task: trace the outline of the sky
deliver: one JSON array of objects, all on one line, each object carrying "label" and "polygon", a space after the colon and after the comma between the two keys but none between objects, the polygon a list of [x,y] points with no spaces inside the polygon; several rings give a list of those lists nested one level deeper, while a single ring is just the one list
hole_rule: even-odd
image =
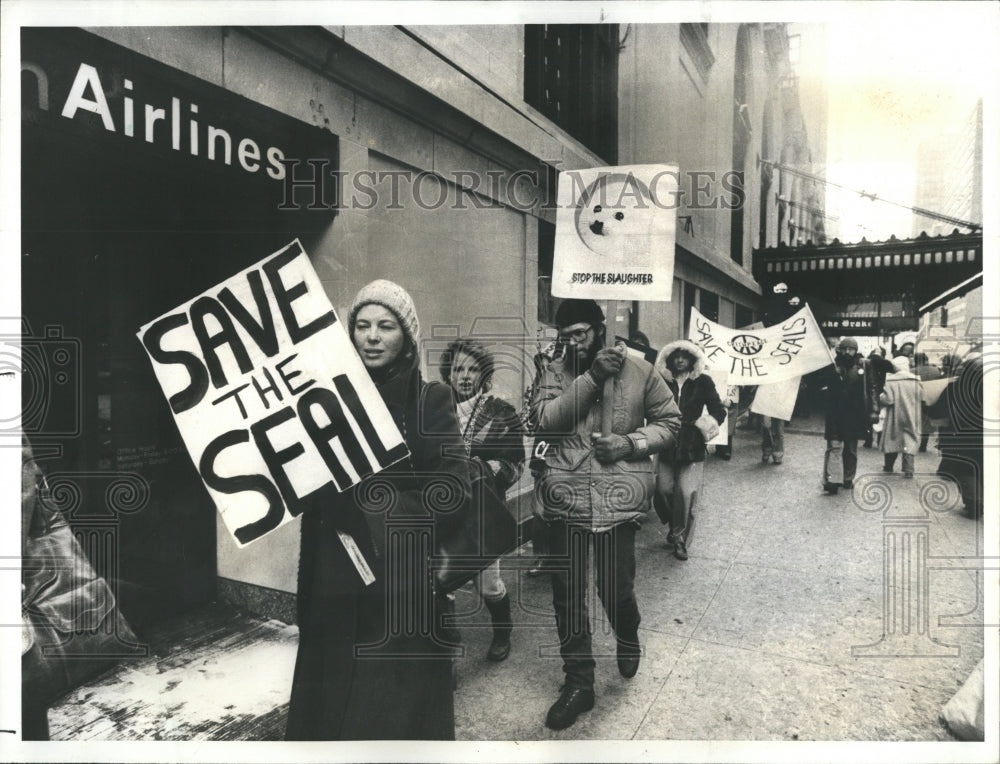
[{"label": "sky", "polygon": [[[996,88],[996,29],[969,16],[969,7],[957,6],[950,12],[938,6],[910,8],[905,13],[893,12],[894,3],[875,3],[859,9],[850,19],[825,24],[825,80],[829,97],[826,161],[826,178],[850,188],[867,191],[902,204],[913,205],[917,148],[922,140],[939,138],[944,132],[967,119],[988,88]],[[827,213],[839,217],[839,237],[842,241],[883,240],[894,234],[901,239],[912,235],[913,217],[911,212],[827,187]]]}]

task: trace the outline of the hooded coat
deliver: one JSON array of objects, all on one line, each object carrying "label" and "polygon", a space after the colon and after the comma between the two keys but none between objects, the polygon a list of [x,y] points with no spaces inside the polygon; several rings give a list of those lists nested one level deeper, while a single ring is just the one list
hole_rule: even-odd
[{"label": "hooded coat", "polygon": [[921,383],[919,377],[908,370],[908,360],[904,357],[900,357],[892,360],[896,371],[886,376],[885,387],[880,396],[880,404],[887,408],[880,448],[883,453],[916,453],[919,444],[921,417]]},{"label": "hooded coat", "polygon": [[[706,454],[706,443],[700,431],[694,424],[703,414],[705,408],[720,426],[726,418],[726,409],[719,396],[712,378],[704,373],[707,363],[707,358],[702,350],[694,343],[687,340],[678,340],[665,345],[657,355],[655,367],[672,393],[681,413],[682,425],[674,449],[666,452],[663,457],[683,464],[704,461]],[[665,361],[675,350],[683,350],[690,354],[695,360],[687,379],[680,386]]]}]

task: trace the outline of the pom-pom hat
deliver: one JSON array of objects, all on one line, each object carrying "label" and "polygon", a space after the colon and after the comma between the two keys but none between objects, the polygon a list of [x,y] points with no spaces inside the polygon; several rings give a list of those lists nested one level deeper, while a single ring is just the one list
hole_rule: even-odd
[{"label": "pom-pom hat", "polygon": [[350,310],[348,326],[352,338],[358,313],[364,305],[375,304],[380,305],[391,311],[396,317],[404,334],[413,347],[417,346],[420,332],[418,319],[413,301],[405,289],[393,282],[383,279],[379,279],[369,283],[358,292]]}]

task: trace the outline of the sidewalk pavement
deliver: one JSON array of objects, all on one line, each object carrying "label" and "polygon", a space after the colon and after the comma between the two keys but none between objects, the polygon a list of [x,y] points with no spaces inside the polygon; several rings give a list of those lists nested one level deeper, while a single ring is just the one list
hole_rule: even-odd
[{"label": "sidewalk pavement", "polygon": [[[457,736],[459,740],[783,740],[920,741],[953,740],[938,714],[983,656],[981,575],[955,566],[981,553],[981,523],[962,517],[956,488],[936,477],[937,453],[917,454],[915,480],[881,472],[881,452],[861,448],[855,488],[830,497],[820,490],[825,441],[799,422],[788,434],[783,465],[761,464],[757,435],[739,430],[730,463],[708,456],[704,495],[686,562],[675,560],[666,544],[666,530],[652,512],[637,536],[637,596],[643,619],[639,634],[645,651],[637,677],[627,680],[617,673],[614,641],[598,600],[590,603],[597,657],[596,706],[565,731],[552,732],[543,725],[547,709],[557,699],[563,678],[547,577],[529,578],[526,573],[527,558],[505,558],[502,573],[516,607],[512,654],[500,665],[483,658],[490,639],[489,619],[470,589],[460,591],[457,604],[468,654],[458,663]],[[884,537],[897,555],[886,579]],[[926,561],[931,566],[926,589],[918,572]],[[910,581],[903,576],[908,558]]]},{"label": "sidewalk pavement", "polygon": [[[820,488],[824,441],[800,425],[787,434],[784,464],[761,464],[757,435],[738,430],[731,463],[708,457],[704,493],[686,563],[675,559],[665,544],[666,531],[652,512],[637,536],[637,595],[643,619],[639,634],[645,651],[637,677],[626,681],[617,673],[614,641],[597,600],[591,603],[597,658],[596,706],[564,732],[545,729],[544,716],[559,694],[562,675],[548,579],[527,577],[528,549],[502,561],[503,575],[515,604],[512,654],[501,664],[483,658],[491,636],[489,617],[468,585],[456,597],[466,656],[457,661],[456,730],[458,740],[785,740],[928,741],[953,739],[938,718],[939,711],[969,675],[983,653],[982,596],[976,573],[955,566],[971,567],[981,546],[981,525],[954,510],[958,491],[935,478],[936,454],[918,454],[914,480],[881,473],[881,453],[862,448],[856,487],[831,498]],[[121,665],[71,693],[49,712],[53,740],[281,740],[297,640],[297,628],[218,605],[180,619],[152,645],[149,658]],[[907,583],[898,564],[890,587],[885,587],[883,540],[891,532],[912,542],[913,574],[926,558],[914,556],[926,539],[929,589]],[[908,526],[893,527],[901,514]]]}]

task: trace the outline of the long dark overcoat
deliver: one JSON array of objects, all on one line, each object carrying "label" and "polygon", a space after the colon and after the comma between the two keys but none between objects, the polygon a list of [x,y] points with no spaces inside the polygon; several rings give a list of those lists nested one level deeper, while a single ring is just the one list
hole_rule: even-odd
[{"label": "long dark overcoat", "polygon": [[[469,498],[469,475],[450,388],[440,383],[424,384],[415,368],[378,387],[406,441],[411,457],[365,480],[355,488],[339,495],[336,505],[308,510],[302,515],[298,597],[300,640],[293,680],[286,737],[290,740],[454,739],[453,685],[450,640],[437,621],[447,602],[433,594],[426,568],[432,532],[447,533],[462,513],[457,508]],[[337,530],[351,534],[377,579],[366,587],[346,551]]]}]

